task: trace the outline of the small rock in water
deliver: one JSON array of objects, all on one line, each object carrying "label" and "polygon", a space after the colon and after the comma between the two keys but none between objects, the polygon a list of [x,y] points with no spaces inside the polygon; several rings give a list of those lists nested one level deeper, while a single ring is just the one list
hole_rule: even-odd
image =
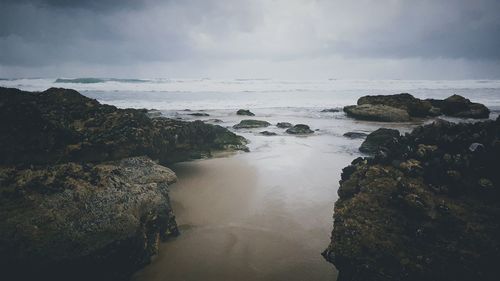
[{"label": "small rock in water", "polygon": [[197,113],[190,113],[187,115],[202,117],[206,116],[210,116],[209,114],[205,113],[195,112]]},{"label": "small rock in water", "polygon": [[204,122],[216,123],[220,123],[224,122],[220,119],[207,119],[209,120],[205,120]]},{"label": "small rock in water", "polygon": [[367,135],[366,133],[358,132],[348,132],[344,134],[343,135],[343,136],[349,138],[353,139],[362,138],[366,137]]},{"label": "small rock in water", "polygon": [[255,116],[256,115],[249,110],[245,109],[240,109],[237,111],[237,115]]},{"label": "small rock in water", "polygon": [[270,123],[266,121],[258,120],[246,119],[248,120],[243,120],[238,124],[237,124],[232,127],[236,129],[245,128],[252,128],[267,127],[271,125]]},{"label": "small rock in water", "polygon": [[277,134],[273,132],[267,131],[263,131],[259,133],[262,135],[267,136],[276,136]]},{"label": "small rock in water", "polygon": [[287,122],[280,122],[275,125],[279,128],[291,128],[293,125],[291,123]]},{"label": "small rock in water", "polygon": [[313,131],[312,131],[308,125],[302,124],[298,124],[294,126],[293,127],[286,130],[286,133],[291,134],[311,134],[315,132]]},{"label": "small rock in water", "polygon": [[333,113],[340,112],[340,110],[335,108],[328,108],[330,109],[325,109],[321,110],[321,112],[328,113]]}]

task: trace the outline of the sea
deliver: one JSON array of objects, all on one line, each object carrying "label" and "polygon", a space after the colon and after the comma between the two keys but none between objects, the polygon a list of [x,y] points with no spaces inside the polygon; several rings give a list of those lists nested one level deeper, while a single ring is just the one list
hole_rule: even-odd
[{"label": "sea", "polygon": [[[328,245],[333,224],[332,218],[342,169],[354,159],[363,155],[358,149],[364,138],[352,139],[343,136],[348,131],[368,133],[382,127],[398,129],[402,133],[410,132],[415,127],[434,119],[420,120],[404,123],[385,123],[354,120],[345,116],[341,109],[345,105],[355,104],[358,98],[365,95],[408,93],[420,98],[445,98],[455,93],[488,106],[492,112],[489,119],[496,119],[500,111],[500,80],[338,80],[334,79],[314,80],[240,79],[182,79],[50,78],[30,78],[26,79],[0,79],[0,86],[18,88],[30,91],[42,91],[52,87],[72,88],[84,95],[121,108],[138,108],[155,109],[154,114],[186,121],[199,120],[225,127],[247,139],[250,152],[220,153],[211,158],[179,163],[171,166],[178,176],[178,182],[171,186],[169,193],[181,234],[160,245],[160,252],[149,265],[137,272],[133,277],[134,281],[247,280],[298,280],[335,280],[338,273],[334,266],[324,260],[320,254]],[[309,125],[314,133],[308,136],[289,135],[282,129],[275,126],[278,121]],[[269,121],[272,125],[266,128],[240,129],[232,127],[243,119],[255,119]],[[256,115],[251,117],[235,115],[237,109],[249,109]],[[444,118],[454,122],[475,122],[476,120]],[[275,132],[276,136],[265,136],[260,133],[264,130]],[[323,109],[338,109],[338,112],[322,112]],[[193,113],[204,113],[209,116],[194,116]]]}]

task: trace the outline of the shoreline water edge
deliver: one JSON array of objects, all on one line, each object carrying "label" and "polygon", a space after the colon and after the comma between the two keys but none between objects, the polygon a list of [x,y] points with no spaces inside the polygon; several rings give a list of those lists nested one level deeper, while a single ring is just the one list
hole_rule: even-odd
[{"label": "shoreline water edge", "polygon": [[[12,88],[0,88],[0,262],[5,268],[4,276],[18,280],[37,278],[89,280],[126,280],[158,254],[160,243],[180,234],[169,195],[169,186],[178,179],[169,166],[179,162],[210,157],[216,151],[249,151],[248,137],[273,138],[285,136],[298,139],[327,135],[327,130],[316,128],[314,122],[303,124],[305,119],[273,121],[270,115],[260,115],[251,108],[235,110],[223,121],[208,111],[184,109],[185,120],[178,120],[179,115],[165,117],[164,112],[144,109],[123,109],[100,103],[73,90],[54,87],[42,92],[28,92]],[[342,170],[335,209],[331,243],[323,253],[324,258],[339,270],[338,280],[496,280],[494,262],[500,259],[500,175],[497,162],[500,157],[500,117],[491,119],[490,109],[459,95],[452,95],[445,99],[419,99],[409,94],[362,96],[355,105],[342,108],[326,108],[317,115],[354,120],[369,129],[345,132],[344,141],[363,145],[353,155],[358,157]],[[396,130],[399,123],[404,124],[400,131]]]}]

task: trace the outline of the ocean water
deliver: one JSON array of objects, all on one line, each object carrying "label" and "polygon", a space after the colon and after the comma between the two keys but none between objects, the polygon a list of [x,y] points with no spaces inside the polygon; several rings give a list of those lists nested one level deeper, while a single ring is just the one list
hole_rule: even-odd
[{"label": "ocean water", "polygon": [[[217,155],[213,158],[180,163],[171,167],[178,175],[178,182],[170,187],[170,196],[181,235],[162,244],[159,255],[147,266],[134,275],[134,281],[247,280],[298,280],[335,280],[337,272],[334,266],[324,261],[320,254],[328,245],[333,222],[332,218],[342,168],[346,166],[356,157],[363,156],[358,150],[363,139],[350,139],[343,136],[345,132],[352,131],[368,133],[381,127],[395,128],[404,133],[429,120],[395,124],[352,120],[342,112],[321,112],[322,108],[336,108],[355,103],[359,97],[369,94],[390,94],[408,92],[419,98],[445,98],[453,94],[460,94],[474,101],[486,104],[492,111],[491,118],[497,118],[500,107],[500,80],[432,81],[388,80],[344,80],[290,81],[266,79],[233,80],[191,79],[134,79],[130,80],[91,78],[58,80],[54,79],[22,79],[0,80],[0,85],[34,91],[41,91],[51,87],[73,88],[85,95],[105,103],[121,107],[157,109],[160,115],[189,121],[197,119],[223,126],[248,139],[249,153],[242,152]],[[275,126],[277,122],[303,123],[308,125],[316,132],[309,136],[294,136]],[[236,130],[231,127],[242,119],[268,120],[272,125],[266,128]],[[250,109],[256,116],[238,116],[235,111],[240,108]],[[275,132],[277,136],[264,136],[259,133],[264,130]],[[199,117],[188,114],[202,112],[210,116]],[[472,121],[452,118],[456,122]]]}]

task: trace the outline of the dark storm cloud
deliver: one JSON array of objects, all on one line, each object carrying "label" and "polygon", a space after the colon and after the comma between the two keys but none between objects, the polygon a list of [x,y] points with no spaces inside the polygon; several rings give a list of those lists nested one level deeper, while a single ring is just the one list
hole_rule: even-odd
[{"label": "dark storm cloud", "polygon": [[494,0],[423,0],[419,1],[401,0],[360,0],[356,1],[328,0],[172,0],[168,1],[152,0],[94,0],[82,1],[60,0],[1,0],[0,5],[0,67],[38,67],[55,65],[63,63],[109,65],[131,65],[162,62],[166,63],[214,59],[224,64],[242,60],[262,60],[273,62],[326,59],[333,57],[341,57],[349,59],[385,59],[392,60],[415,59],[456,59],[470,61],[500,61],[500,1]]}]

